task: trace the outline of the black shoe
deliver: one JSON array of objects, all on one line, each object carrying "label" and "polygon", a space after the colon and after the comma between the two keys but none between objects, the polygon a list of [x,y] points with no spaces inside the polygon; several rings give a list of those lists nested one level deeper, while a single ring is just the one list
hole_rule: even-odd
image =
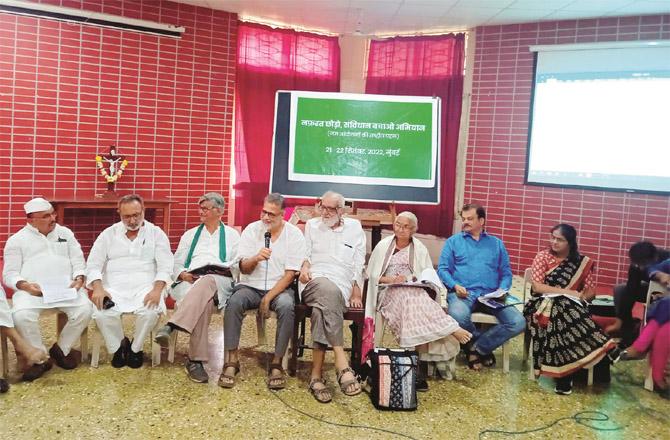
[{"label": "black shoe", "polygon": [[127,365],[131,368],[136,369],[141,367],[143,363],[144,359],[144,355],[142,351],[136,353],[132,351],[132,350],[129,345],[129,347],[127,361]]},{"label": "black shoe", "polygon": [[52,368],[52,362],[50,358],[48,360],[40,364],[34,364],[26,370],[23,374],[22,379],[30,382],[35,380],[41,376]]},{"label": "black shoe", "polygon": [[2,393],[6,393],[9,389],[9,383],[4,379],[0,378],[0,394]]},{"label": "black shoe", "polygon": [[417,378],[416,385],[416,390],[420,392],[427,392],[429,388],[427,381],[424,379]]},{"label": "black shoe", "polygon": [[111,364],[114,368],[121,368],[127,364],[127,353],[130,349],[130,343],[128,339],[124,337],[118,349],[114,354],[112,359]]},{"label": "black shoe", "polygon": [[572,380],[570,377],[564,378],[560,378],[556,379],[556,385],[554,390],[556,394],[563,395],[570,395],[572,392]]},{"label": "black shoe", "polygon": [[48,352],[50,356],[56,364],[61,368],[68,370],[74,369],[78,364],[76,357],[73,352],[73,349],[66,357],[58,344],[54,343]]}]

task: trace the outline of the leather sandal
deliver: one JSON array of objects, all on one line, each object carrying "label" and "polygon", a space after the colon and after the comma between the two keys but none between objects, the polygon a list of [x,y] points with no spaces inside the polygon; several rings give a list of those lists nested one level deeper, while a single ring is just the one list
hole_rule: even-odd
[{"label": "leather sandal", "polygon": [[[312,378],[309,384],[309,388],[311,393],[318,402],[323,403],[329,403],[332,399],[332,395],[328,388],[326,388],[326,382],[321,378]],[[314,385],[317,384],[322,384],[325,388],[315,388]]]},{"label": "leather sandal", "polygon": [[[354,396],[360,394],[362,390],[360,384],[357,379],[357,375],[353,369],[348,367],[337,372],[337,380],[341,390],[345,395],[350,396]],[[347,380],[343,380],[343,376],[347,373],[351,373],[354,379]],[[346,391],[352,384],[356,384],[354,391]]]},{"label": "leather sandal", "polygon": [[482,369],[483,365],[481,357],[481,355],[474,350],[472,350],[468,352],[467,357],[467,364],[468,368],[472,370],[479,371]]},{"label": "leather sandal", "polygon": [[[275,390],[284,389],[286,386],[286,376],[281,364],[270,364],[268,372],[267,385],[270,390]],[[274,369],[280,372],[273,374]],[[272,382],[278,382],[273,384]]]},{"label": "leather sandal", "polygon": [[[233,388],[235,385],[235,376],[239,373],[240,369],[240,365],[239,361],[235,362],[230,362],[224,363],[222,372],[220,376],[219,375],[218,385],[223,388]],[[230,375],[225,373],[228,368],[234,368],[234,374]]]}]

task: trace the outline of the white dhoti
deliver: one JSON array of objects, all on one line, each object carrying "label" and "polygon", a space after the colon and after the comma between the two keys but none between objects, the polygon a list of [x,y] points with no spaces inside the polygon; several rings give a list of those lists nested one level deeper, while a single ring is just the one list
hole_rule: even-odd
[{"label": "white dhoti", "polygon": [[[93,309],[93,305],[89,300],[85,289],[80,289],[75,299],[51,303],[45,303],[43,297],[34,295],[22,290],[17,290],[13,296],[13,304],[12,317],[17,331],[34,347],[47,351],[43,343],[39,325],[39,315],[46,311],[53,311],[66,313],[68,319],[57,341],[64,355],[68,355],[72,347],[80,337],[90,321]],[[71,268],[69,260],[60,256],[50,255],[41,255],[23,262],[22,275],[29,280],[33,280],[39,284],[41,280],[57,277],[62,274],[70,274]]]},{"label": "white dhoti", "polygon": [[[76,306],[41,308],[26,308],[13,312],[13,318],[17,330],[24,339],[34,347],[47,351],[42,339],[39,324],[39,315],[46,310],[53,310],[65,313],[67,317],[67,322],[61,332],[57,342],[64,355],[68,355],[71,349],[87,327],[92,315],[93,305],[86,299],[87,303]],[[20,293],[28,294],[25,291]]]},{"label": "white dhoti", "polygon": [[[106,310],[95,310],[93,316],[99,329],[103,336],[108,353],[115,353],[119,348],[124,336],[123,326],[121,317],[123,312],[116,307]],[[131,348],[133,352],[137,353],[142,351],[145,339],[156,325],[162,311],[160,307],[148,308],[143,306],[131,312],[136,316],[134,333]]]}]

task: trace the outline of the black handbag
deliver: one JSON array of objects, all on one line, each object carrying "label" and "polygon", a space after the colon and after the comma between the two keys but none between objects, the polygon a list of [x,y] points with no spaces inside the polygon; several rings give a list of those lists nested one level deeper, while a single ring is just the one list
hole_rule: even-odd
[{"label": "black handbag", "polygon": [[366,362],[363,366],[361,376],[367,376],[370,397],[375,408],[382,410],[398,410],[409,411],[416,410],[418,405],[416,386],[418,359],[418,352],[411,350],[377,348],[368,353]]}]

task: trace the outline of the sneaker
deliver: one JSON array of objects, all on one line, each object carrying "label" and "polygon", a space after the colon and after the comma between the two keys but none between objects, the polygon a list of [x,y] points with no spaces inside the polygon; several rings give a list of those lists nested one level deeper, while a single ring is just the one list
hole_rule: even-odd
[{"label": "sneaker", "polygon": [[570,379],[560,378],[556,380],[556,385],[554,390],[556,394],[563,395],[570,395],[572,392],[572,380]]},{"label": "sneaker", "polygon": [[155,335],[154,341],[162,347],[168,347],[171,335],[173,329],[170,325],[165,325],[158,330]]},{"label": "sneaker", "polygon": [[195,361],[187,360],[185,364],[185,368],[187,372],[189,378],[193,381],[197,383],[207,383],[209,378],[207,373],[201,361]]}]

